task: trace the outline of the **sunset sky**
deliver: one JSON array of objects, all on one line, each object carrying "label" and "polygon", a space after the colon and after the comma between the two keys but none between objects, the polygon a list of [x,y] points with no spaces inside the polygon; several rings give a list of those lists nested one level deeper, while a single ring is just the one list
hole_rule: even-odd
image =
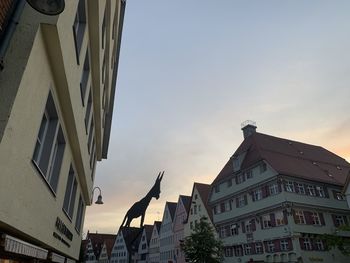
[{"label": "sunset sky", "polygon": [[[289,1],[177,0],[154,0],[146,1],[128,0],[125,17],[113,123],[108,158],[97,164],[95,185],[101,187],[105,205],[87,207],[84,232],[116,233],[128,208],[146,194],[153,184],[159,171],[166,170],[161,186],[162,192],[159,200],[153,199],[147,211],[145,223],[152,224],[154,220],[161,220],[166,200],[176,202],[179,194],[190,195],[194,182],[211,183],[243,139],[240,123],[248,119],[256,121],[259,132],[321,146],[350,161],[350,1],[306,1],[298,0]],[[139,219],[132,224],[139,225]]]}]

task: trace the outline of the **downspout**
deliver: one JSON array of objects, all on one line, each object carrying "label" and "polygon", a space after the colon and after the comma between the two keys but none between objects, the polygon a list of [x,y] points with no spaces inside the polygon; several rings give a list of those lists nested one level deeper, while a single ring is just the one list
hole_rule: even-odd
[{"label": "downspout", "polygon": [[25,1],[23,0],[19,0],[16,6],[12,16],[9,20],[4,37],[0,45],[0,70],[1,72],[4,68],[4,60],[5,54],[9,46],[10,42],[18,24],[25,5]]}]

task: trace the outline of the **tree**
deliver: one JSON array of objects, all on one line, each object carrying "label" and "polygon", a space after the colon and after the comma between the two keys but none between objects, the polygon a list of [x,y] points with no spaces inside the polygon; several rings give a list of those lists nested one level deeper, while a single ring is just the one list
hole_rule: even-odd
[{"label": "tree", "polygon": [[[338,227],[334,234],[325,234],[321,235],[321,239],[325,242],[326,248],[328,251],[333,248],[335,248],[339,249],[341,253],[349,257],[350,253],[350,237],[349,239],[350,233],[350,225],[344,225],[339,227]],[[343,232],[343,234],[346,233],[345,236],[339,235],[339,234]]]},{"label": "tree", "polygon": [[181,249],[184,251],[186,259],[190,262],[197,263],[219,263],[223,261],[223,245],[221,241],[216,239],[213,228],[211,226],[208,222],[206,217],[202,217],[199,223],[195,225],[194,232],[189,236],[185,238],[181,244]]}]

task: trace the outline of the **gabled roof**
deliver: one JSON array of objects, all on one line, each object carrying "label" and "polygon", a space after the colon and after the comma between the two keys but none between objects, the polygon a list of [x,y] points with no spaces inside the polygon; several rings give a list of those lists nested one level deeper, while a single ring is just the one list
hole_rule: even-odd
[{"label": "gabled roof", "polygon": [[208,200],[211,187],[209,184],[197,183],[195,181],[194,186],[194,188],[196,188],[200,196],[200,197],[204,204],[211,221],[212,221],[212,212],[208,205]]},{"label": "gabled roof", "polygon": [[[97,259],[99,258],[104,242],[106,245],[106,246],[108,257],[110,257],[111,253],[116,237],[116,235],[110,234],[89,233],[88,233],[86,239],[86,240],[90,240],[91,242],[94,253]],[[87,242],[85,242],[83,243],[87,245]]]},{"label": "gabled roof", "polygon": [[174,217],[176,209],[177,203],[173,202],[166,202],[166,206],[168,206],[168,207],[172,221],[174,220]]},{"label": "gabled roof", "polygon": [[153,225],[144,225],[143,228],[144,226],[144,230],[146,234],[147,244],[149,244],[152,234],[153,229]]},{"label": "gabled roof", "polygon": [[160,221],[154,221],[154,225],[157,229],[158,234],[159,233],[161,226],[162,222]]},{"label": "gabled roof", "polygon": [[[235,152],[233,157],[246,153],[243,161],[241,165],[241,170],[249,168],[260,161],[264,160],[276,171],[280,174],[333,184],[343,186],[345,182],[347,174],[350,169],[350,164],[340,157],[322,147],[276,137],[256,132],[245,139]],[[213,183],[214,184],[227,178],[228,176],[233,175],[233,162],[231,157],[216,178]]]},{"label": "gabled roof", "polygon": [[141,238],[142,232],[141,228],[133,227],[123,227],[121,230],[128,252],[131,253],[135,252],[138,248],[140,239]]},{"label": "gabled roof", "polygon": [[190,208],[191,200],[191,196],[180,195],[179,198],[179,200],[180,198],[185,208],[187,215],[188,213]]}]

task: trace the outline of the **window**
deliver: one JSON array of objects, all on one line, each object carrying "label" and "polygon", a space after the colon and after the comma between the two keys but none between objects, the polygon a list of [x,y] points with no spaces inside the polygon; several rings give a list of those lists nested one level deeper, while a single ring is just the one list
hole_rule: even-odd
[{"label": "window", "polygon": [[216,185],[215,188],[215,193],[221,192],[220,191],[220,185]]},{"label": "window", "polygon": [[268,241],[267,244],[267,249],[269,253],[276,251],[275,250],[275,246],[273,241]]},{"label": "window", "polygon": [[230,226],[230,230],[232,237],[234,235],[238,235],[238,228],[237,224],[233,224]]},{"label": "window", "polygon": [[340,192],[338,191],[334,191],[333,189],[333,194],[335,199],[340,200],[345,200],[345,199],[344,195]]},{"label": "window", "polygon": [[80,90],[81,94],[82,104],[85,105],[85,99],[87,87],[87,84],[90,70],[89,57],[89,53],[88,48],[85,55],[84,65],[83,68],[82,75],[80,83]]},{"label": "window", "polygon": [[307,187],[307,191],[308,195],[312,196],[316,196],[316,194],[315,187],[311,185],[308,185]]},{"label": "window", "polygon": [[323,187],[321,186],[316,186],[317,193],[319,197],[326,197],[326,195]]},{"label": "window", "polygon": [[201,205],[199,203],[198,208],[199,213],[201,210]]},{"label": "window", "polygon": [[286,251],[289,250],[289,244],[288,240],[281,240],[280,243],[280,247],[282,251]]},{"label": "window", "polygon": [[247,180],[248,179],[253,178],[253,175],[252,170],[249,170],[245,172]]},{"label": "window", "polygon": [[255,250],[257,254],[262,254],[263,252],[262,244],[260,243],[256,243],[255,246]]},{"label": "window", "polygon": [[193,209],[194,207],[194,214],[197,214],[197,205],[194,205]]},{"label": "window", "polygon": [[312,216],[312,221],[313,225],[321,225],[321,223],[319,213],[315,212],[313,212],[311,216]]},{"label": "window", "polygon": [[232,185],[232,179],[228,179],[230,180],[227,180],[227,187],[231,187]]},{"label": "window", "polygon": [[291,192],[295,192],[294,185],[294,183],[290,181],[287,181],[286,184],[286,191]]},{"label": "window", "polygon": [[88,137],[88,143],[87,145],[89,153],[91,154],[92,143],[92,139],[94,135],[94,123],[93,119],[91,119],[89,132]]},{"label": "window", "polygon": [[252,253],[252,249],[250,244],[246,244],[245,247],[245,254],[247,255],[251,255]]},{"label": "window", "polygon": [[90,90],[88,98],[87,106],[85,114],[85,118],[84,119],[86,132],[86,134],[88,130],[88,126],[90,118],[92,111],[92,102],[91,87]]},{"label": "window", "polygon": [[267,166],[266,163],[262,163],[260,166],[260,173],[262,173],[266,171],[267,170]]},{"label": "window", "polygon": [[236,178],[237,182],[236,180],[237,184],[243,183],[245,180],[245,175],[246,174],[242,173],[238,175],[237,176]]},{"label": "window", "polygon": [[245,224],[246,232],[249,233],[253,232],[253,227],[252,220],[249,220],[245,222]]},{"label": "window", "polygon": [[253,200],[256,201],[262,199],[262,190],[260,189],[258,189],[254,191],[253,194]]},{"label": "window", "polygon": [[297,183],[297,187],[296,185],[298,193],[303,194],[305,194],[305,190],[304,185],[305,184]]},{"label": "window", "polygon": [[336,227],[338,227],[342,225],[346,225],[345,224],[344,216],[336,215],[334,217],[334,222]]},{"label": "window", "polygon": [[307,250],[312,250],[312,247],[310,238],[304,238],[303,243],[304,249]]},{"label": "window", "polygon": [[240,195],[242,196],[237,197],[237,207],[242,207],[246,205],[246,196],[244,195]]},{"label": "window", "polygon": [[263,228],[268,228],[272,226],[271,221],[270,215],[263,215],[262,219],[263,223]]},{"label": "window", "polygon": [[295,212],[295,223],[298,224],[305,224],[305,219],[303,211],[298,210],[296,211]]},{"label": "window", "polygon": [[37,138],[32,160],[35,166],[48,184],[50,188],[54,193],[56,192],[59,176],[61,166],[65,147],[65,141],[62,130],[59,123],[58,118],[57,112],[55,106],[51,93],[50,93],[47,101],[45,109],[40,126]]},{"label": "window", "polygon": [[220,229],[220,236],[221,238],[225,238],[226,236],[226,232],[225,227],[222,226]]},{"label": "window", "polygon": [[225,257],[232,257],[233,255],[232,248],[228,247],[226,247],[225,250]]},{"label": "window", "polygon": [[243,256],[243,251],[241,246],[234,246],[234,252],[236,257],[240,257]]},{"label": "window", "polygon": [[77,182],[75,177],[75,173],[72,166],[71,165],[69,172],[68,178],[65,195],[64,200],[63,209],[70,219],[72,219],[73,215],[73,211],[75,202],[75,198],[77,189]]},{"label": "window", "polygon": [[274,195],[279,193],[278,185],[276,184],[271,184],[273,185],[269,185],[269,191],[270,195]]},{"label": "window", "polygon": [[275,213],[275,216],[276,226],[284,225],[286,224],[283,212],[281,211],[279,211]]},{"label": "window", "polygon": [[195,201],[196,200],[198,199],[198,195],[196,193],[194,196]]},{"label": "window", "polygon": [[316,250],[322,251],[325,250],[323,241],[321,240],[315,240],[314,245]]},{"label": "window", "polygon": [[80,195],[79,200],[77,214],[75,226],[76,230],[80,233],[83,217],[84,209],[84,204],[81,196]]},{"label": "window", "polygon": [[76,55],[78,64],[79,64],[79,57],[82,44],[86,25],[86,17],[85,4],[85,0],[79,0],[78,6],[73,27],[73,33],[76,51]]},{"label": "window", "polygon": [[102,49],[106,48],[105,47],[106,39],[106,11],[107,5],[105,8],[103,21],[102,24],[102,31],[101,29],[102,35]]}]

